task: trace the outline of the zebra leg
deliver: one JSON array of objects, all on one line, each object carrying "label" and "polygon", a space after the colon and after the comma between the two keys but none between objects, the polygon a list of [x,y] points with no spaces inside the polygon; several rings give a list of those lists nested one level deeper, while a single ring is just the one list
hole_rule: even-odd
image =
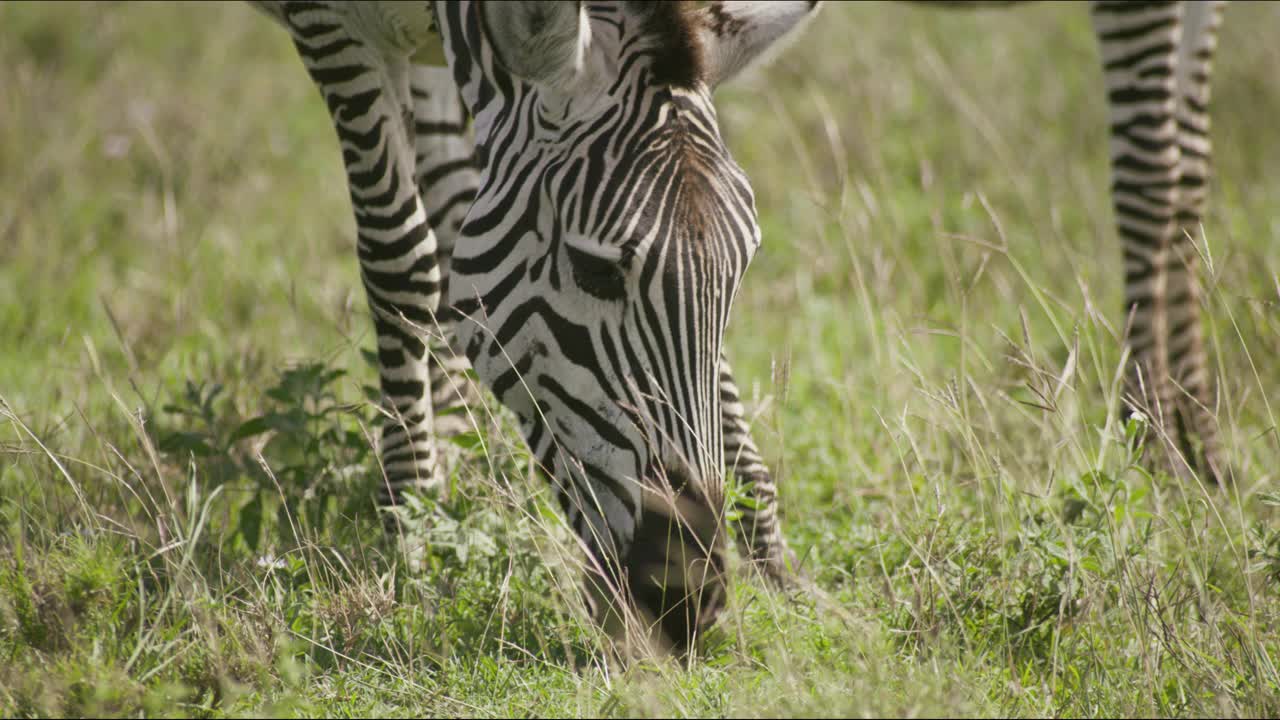
[{"label": "zebra leg", "polygon": [[[404,490],[433,488],[439,484],[433,433],[433,413],[428,391],[429,373],[425,331],[431,327],[440,296],[440,270],[436,260],[436,239],[430,230],[414,177],[414,153],[406,120],[412,113],[407,59],[390,58],[354,34],[341,15],[323,10],[301,11],[287,24],[306,67],[329,108],[342,149],[357,228],[357,247],[362,276],[376,329],[383,406],[387,418],[380,437],[380,455],[385,478],[379,497],[380,506],[397,505]],[[387,514],[388,529],[394,527],[394,515]]]},{"label": "zebra leg", "polygon": [[751,435],[744,408],[726,356],[722,352],[719,371],[719,385],[725,462],[737,480],[748,489],[747,495],[739,500],[735,507],[737,514],[736,529],[741,551],[757,564],[766,577],[776,582],[786,582],[796,566],[794,554],[788,547],[781,532],[777,509],[777,487]]},{"label": "zebra leg", "polygon": [[1212,58],[1217,42],[1217,32],[1225,2],[1189,2],[1184,5],[1183,32],[1178,51],[1177,81],[1178,95],[1177,121],[1179,130],[1180,172],[1176,212],[1177,228],[1172,243],[1167,282],[1169,337],[1168,341],[1169,365],[1172,375],[1180,449],[1193,467],[1217,484],[1228,479],[1214,410],[1213,392],[1200,315],[1200,289],[1196,280],[1199,257],[1195,241],[1202,238],[1201,224],[1207,200],[1211,152],[1208,109]]},{"label": "zebra leg", "polygon": [[1091,11],[1100,46],[1111,116],[1112,197],[1123,251],[1125,275],[1126,340],[1131,353],[1126,373],[1124,402],[1130,411],[1144,411],[1161,437],[1167,439],[1175,426],[1173,389],[1168,368],[1168,270],[1173,237],[1177,229],[1175,214],[1180,162],[1176,114],[1175,68],[1182,10],[1180,2],[1133,3],[1122,1],[1095,3]]},{"label": "zebra leg", "polygon": [[[441,275],[441,296],[446,298],[453,251],[461,228],[479,185],[479,174],[474,161],[474,141],[470,133],[468,115],[447,66],[415,65],[411,69],[411,92],[414,110],[414,137],[418,189],[429,223],[437,239],[436,255]],[[454,436],[471,429],[472,424],[465,412],[466,406],[474,407],[479,398],[477,385],[466,375],[470,365],[463,348],[457,343],[454,328],[456,318],[448,308],[442,308],[437,317],[442,334],[432,336],[428,347],[433,360],[430,364],[430,386],[437,438]],[[442,444],[440,460],[443,466],[450,447]]]}]

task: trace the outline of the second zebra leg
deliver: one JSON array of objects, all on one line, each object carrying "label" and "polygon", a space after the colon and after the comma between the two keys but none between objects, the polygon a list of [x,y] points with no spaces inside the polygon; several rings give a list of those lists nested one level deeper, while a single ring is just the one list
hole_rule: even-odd
[{"label": "second zebra leg", "polygon": [[770,581],[786,584],[798,571],[797,561],[782,535],[778,513],[777,486],[752,437],[738,389],[726,357],[721,353],[719,380],[725,464],[737,481],[746,491],[734,508],[737,517],[735,524],[741,550]]}]

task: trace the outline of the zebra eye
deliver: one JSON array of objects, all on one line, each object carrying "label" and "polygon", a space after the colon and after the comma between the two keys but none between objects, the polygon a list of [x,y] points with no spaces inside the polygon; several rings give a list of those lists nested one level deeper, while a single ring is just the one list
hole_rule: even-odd
[{"label": "zebra eye", "polygon": [[620,300],[624,297],[626,290],[625,270],[619,260],[607,258],[578,249],[567,242],[565,246],[575,282],[584,292],[598,299],[612,301]]}]

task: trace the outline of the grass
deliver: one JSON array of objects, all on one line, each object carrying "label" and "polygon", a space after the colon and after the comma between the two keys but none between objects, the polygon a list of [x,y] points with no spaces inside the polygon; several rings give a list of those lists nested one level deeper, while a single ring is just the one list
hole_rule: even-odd
[{"label": "grass", "polygon": [[572,546],[510,427],[462,438],[448,496],[408,507],[404,525],[426,542],[419,569],[406,569],[374,518],[370,336],[340,161],[323,106],[283,33],[243,5],[0,4],[0,567],[0,714],[11,715],[1210,715],[1280,715],[1280,548],[1274,394],[1280,375],[1278,149],[1265,132],[1280,111],[1276,5],[1238,3],[1227,9],[1214,85],[1216,168],[1207,233],[1207,328],[1222,390],[1218,411],[1239,483],[1222,492],[1143,471],[1135,425],[1118,416],[1120,264],[1108,200],[1105,106],[1087,12],[1067,3],[963,14],[884,3],[833,7],[773,66],[720,93],[722,131],[755,185],[765,241],[738,299],[727,342],[761,441],[779,477],[786,532],[821,594],[778,594],[748,576],[736,582],[732,610],[693,662],[608,667],[575,593]]}]

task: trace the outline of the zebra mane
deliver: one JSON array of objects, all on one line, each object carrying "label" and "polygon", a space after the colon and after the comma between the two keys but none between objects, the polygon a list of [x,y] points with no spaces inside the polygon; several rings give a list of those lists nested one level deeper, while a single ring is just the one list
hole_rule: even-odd
[{"label": "zebra mane", "polygon": [[655,82],[689,89],[703,79],[705,65],[702,45],[697,32],[696,10],[694,3],[684,0],[673,2],[653,2],[642,0],[629,0],[625,4],[627,12],[642,22],[642,32],[652,38],[655,52],[651,67]]}]

